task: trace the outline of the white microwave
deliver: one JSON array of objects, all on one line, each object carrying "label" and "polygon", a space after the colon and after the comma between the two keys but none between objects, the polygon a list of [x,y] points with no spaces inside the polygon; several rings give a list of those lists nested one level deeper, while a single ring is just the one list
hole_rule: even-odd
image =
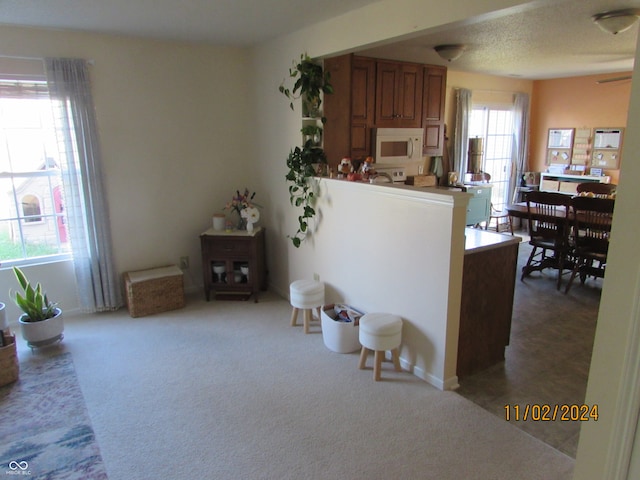
[{"label": "white microwave", "polygon": [[373,128],[373,147],[375,162],[382,164],[393,164],[397,165],[420,161],[423,158],[422,153],[424,130],[420,128]]}]

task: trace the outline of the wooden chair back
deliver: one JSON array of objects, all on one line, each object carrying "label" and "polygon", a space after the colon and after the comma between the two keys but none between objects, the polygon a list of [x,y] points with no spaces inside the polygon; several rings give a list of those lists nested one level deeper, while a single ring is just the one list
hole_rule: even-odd
[{"label": "wooden chair back", "polygon": [[526,199],[529,225],[529,232],[532,243],[541,242],[545,242],[559,250],[566,247],[568,240],[568,214],[571,203],[571,197],[565,194],[553,192],[532,191],[527,193]]},{"label": "wooden chair back", "polygon": [[588,197],[582,197],[578,196],[571,199],[571,209],[573,220],[573,230],[572,235],[575,252],[577,256],[584,255],[599,256],[604,256],[605,261],[608,250],[610,234],[615,200],[606,198]]},{"label": "wooden chair back", "polygon": [[578,196],[573,198],[571,204],[572,228],[572,242],[574,261],[574,267],[564,293],[569,291],[576,275],[580,274],[581,281],[583,284],[588,276],[604,278],[605,273],[609,243],[615,200],[607,198],[587,197]]}]

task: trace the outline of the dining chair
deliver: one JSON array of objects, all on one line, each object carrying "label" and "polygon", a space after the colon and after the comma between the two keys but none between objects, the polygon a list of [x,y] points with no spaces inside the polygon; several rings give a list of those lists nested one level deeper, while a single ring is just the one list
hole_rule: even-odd
[{"label": "dining chair", "polygon": [[571,199],[572,232],[571,236],[575,263],[564,293],[569,291],[575,278],[579,273],[582,285],[588,276],[604,278],[615,200],[606,198],[588,197],[577,196]]},{"label": "dining chair", "polygon": [[578,195],[583,194],[592,193],[596,197],[607,198],[614,194],[617,189],[617,185],[608,183],[590,182],[585,182],[577,185],[576,190]]},{"label": "dining chair", "polygon": [[[500,228],[502,224],[506,225],[512,236],[514,236],[514,233],[512,219],[509,213],[506,209],[500,210],[496,209],[492,202],[491,205],[489,220],[485,224],[485,230],[488,230],[491,226],[492,221],[495,220],[496,225],[495,226],[497,233],[501,233]],[[504,223],[503,220],[507,220]]]},{"label": "dining chair", "polygon": [[560,289],[562,274],[569,250],[569,227],[568,216],[571,200],[571,195],[554,192],[531,191],[527,193],[526,198],[528,222],[530,239],[529,244],[533,247],[527,262],[522,269],[521,281],[533,271],[541,271],[547,268],[553,268],[558,270],[557,289]]}]

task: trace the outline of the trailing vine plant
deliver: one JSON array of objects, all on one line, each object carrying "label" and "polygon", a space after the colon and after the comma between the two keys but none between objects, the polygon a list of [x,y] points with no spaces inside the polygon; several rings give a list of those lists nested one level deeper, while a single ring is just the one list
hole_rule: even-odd
[{"label": "trailing vine plant", "polygon": [[[327,160],[324,151],[313,138],[307,138],[301,147],[297,146],[290,151],[286,161],[289,170],[286,176],[289,186],[290,203],[295,207],[303,209],[298,218],[298,228],[296,234],[288,237],[296,248],[300,246],[302,242],[306,237],[310,222],[315,216],[315,189],[311,179],[317,174],[313,164],[326,164]],[[306,53],[300,55],[300,60],[289,69],[289,77],[294,83],[291,88],[287,88],[284,83],[280,85],[279,91],[290,100],[290,108],[294,111],[294,100],[301,98],[304,116],[316,117],[320,116],[321,95],[333,93],[329,72],[323,72],[323,67],[315,62]],[[303,127],[301,131],[305,135],[309,133],[308,127]],[[322,124],[326,122],[326,117],[320,117]]]}]

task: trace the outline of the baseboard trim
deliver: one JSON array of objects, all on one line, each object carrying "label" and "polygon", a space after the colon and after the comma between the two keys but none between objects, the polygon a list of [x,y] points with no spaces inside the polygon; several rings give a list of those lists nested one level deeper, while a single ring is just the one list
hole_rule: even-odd
[{"label": "baseboard trim", "polygon": [[272,283],[268,283],[268,290],[276,293],[283,298],[289,300],[289,291],[284,291],[279,288],[279,287]]},{"label": "baseboard trim", "polygon": [[427,372],[423,369],[412,364],[400,356],[400,362],[403,369],[411,373],[422,380],[440,390],[456,390],[459,386],[457,376],[444,380]]}]

